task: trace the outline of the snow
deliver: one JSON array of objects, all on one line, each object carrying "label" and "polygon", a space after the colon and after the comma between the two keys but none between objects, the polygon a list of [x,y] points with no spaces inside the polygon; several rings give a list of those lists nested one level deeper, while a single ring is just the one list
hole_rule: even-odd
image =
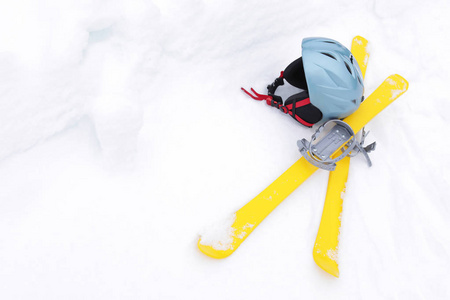
[{"label": "snow", "polygon": [[338,247],[335,249],[331,249],[327,250],[327,256],[334,261],[338,262]]},{"label": "snow", "polygon": [[[329,299],[449,299],[450,258],[449,153],[448,127],[450,106],[447,95],[450,61],[446,39],[450,32],[450,3],[444,0],[424,1],[379,1],[320,0],[312,2],[284,1],[191,0],[117,1],[41,1],[22,0],[1,2],[0,35],[0,298],[6,299]],[[362,157],[353,158],[345,196],[339,247],[339,280],[325,273],[313,262],[312,251],[321,215],[328,173],[318,171],[261,223],[232,256],[218,261],[201,254],[196,245],[203,227],[229,216],[249,201],[299,158],[296,140],[310,137],[312,132],[263,103],[251,100],[240,90],[241,86],[262,92],[284,67],[299,56],[302,38],[314,36],[330,37],[348,46],[357,34],[369,39],[371,53],[367,69],[365,91],[368,96],[388,75],[398,73],[409,81],[409,90],[370,123],[367,143],[377,140],[377,150],[370,155],[374,166],[369,169]]]},{"label": "snow", "polygon": [[[232,247],[233,237],[235,234],[235,230],[232,226],[236,219],[236,214],[234,213],[227,218],[219,222],[216,221],[212,224],[207,226],[200,232],[200,236],[199,240],[202,245],[210,246],[214,249],[219,250],[228,250]],[[246,235],[239,237],[242,238]]]}]

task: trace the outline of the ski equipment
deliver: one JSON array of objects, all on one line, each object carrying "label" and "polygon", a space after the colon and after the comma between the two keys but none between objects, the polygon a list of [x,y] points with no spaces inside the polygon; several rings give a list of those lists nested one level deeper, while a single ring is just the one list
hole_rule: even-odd
[{"label": "ski equipment", "polygon": [[[318,74],[325,72],[329,79],[342,84],[330,97],[347,93],[341,100],[350,95],[355,96],[358,89],[345,89],[341,77],[334,77],[339,71],[328,70],[329,65],[317,63],[309,68],[303,60],[307,59],[309,50],[313,55],[329,55],[338,62],[337,55],[343,55],[341,59],[350,74],[362,85],[369,57],[367,49],[368,41],[357,35],[352,42],[352,54],[348,55],[348,50],[338,43],[328,39],[311,38],[303,41],[303,56],[288,66],[268,88],[269,95],[258,94],[253,88],[251,94],[243,89],[248,95],[257,100],[266,100],[269,105],[277,107],[304,125],[322,124],[308,143],[305,139],[298,141],[302,157],[262,192],[235,213],[229,223],[224,228],[225,235],[213,240],[206,236],[199,239],[198,248],[207,255],[214,258],[224,258],[232,254],[255,228],[293,191],[315,172],[319,167],[330,171],[328,185],[322,216],[313,251],[313,257],[318,266],[333,276],[339,277],[338,258],[339,235],[344,192],[349,171],[350,157],[360,152],[364,153],[370,165],[371,163],[367,153],[374,149],[375,143],[362,148],[366,134],[364,128],[365,124],[405,92],[408,88],[408,82],[399,75],[391,75],[365,100],[355,112],[343,120],[337,119],[325,120],[329,118],[318,108],[322,104],[313,101],[311,78],[321,78]],[[283,106],[282,98],[274,94],[278,86],[284,84],[284,79],[304,91],[288,98]],[[325,95],[322,99],[326,99],[326,83],[316,85],[319,95],[322,91]],[[307,119],[305,108],[310,109],[310,117],[314,115],[315,108],[317,123],[312,119]],[[355,132],[362,131],[361,141],[357,142]],[[338,101],[341,109],[347,106],[345,101]],[[352,66],[361,68],[352,70]],[[350,59],[351,66],[345,57]],[[335,44],[330,46],[322,43]],[[327,52],[323,49],[330,47]],[[361,102],[365,99],[361,96]],[[359,101],[351,101],[355,104]]]},{"label": "ski equipment", "polygon": [[[372,166],[368,153],[375,150],[376,143],[375,142],[363,148],[364,141],[367,134],[363,127],[361,141],[356,141],[356,136],[351,127],[343,121],[336,119],[328,121],[319,127],[312,136],[310,141],[303,139],[299,140],[297,143],[300,152],[305,159],[312,164],[319,168],[330,171],[335,170],[337,162],[348,156],[352,157],[362,152],[368,163],[369,167]],[[337,157],[332,157],[339,149],[343,152]],[[321,134],[324,132],[328,132],[325,134]]]}]

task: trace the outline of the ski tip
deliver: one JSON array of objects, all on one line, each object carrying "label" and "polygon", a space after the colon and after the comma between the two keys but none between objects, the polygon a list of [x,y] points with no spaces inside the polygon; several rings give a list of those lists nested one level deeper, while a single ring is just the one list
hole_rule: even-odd
[{"label": "ski tip", "polygon": [[392,74],[394,75],[390,75],[386,80],[386,82],[393,86],[395,93],[396,98],[401,95],[408,90],[409,86],[409,83],[405,78],[398,74]]},{"label": "ski tip", "polygon": [[398,79],[396,80],[401,83],[405,86],[406,90],[409,86],[409,83],[405,78],[398,74],[393,74],[392,76]]},{"label": "ski tip", "polygon": [[212,258],[218,259],[222,259],[227,257],[231,255],[233,252],[233,250],[232,249],[224,250],[218,250],[209,245],[205,245],[201,244],[201,239],[199,239],[197,245],[199,250],[206,255]]},{"label": "ski tip", "polygon": [[357,43],[357,44],[366,46],[368,44],[368,40],[363,37],[358,35],[353,38],[353,42]]},{"label": "ski tip", "polygon": [[314,260],[318,266],[329,274],[334,276],[339,279],[339,271],[337,262],[324,253],[318,253],[321,252],[314,249],[313,256]]}]

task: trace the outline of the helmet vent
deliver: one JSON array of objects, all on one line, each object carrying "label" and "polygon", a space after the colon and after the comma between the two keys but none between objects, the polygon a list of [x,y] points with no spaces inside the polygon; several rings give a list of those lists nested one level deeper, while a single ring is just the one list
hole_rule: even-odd
[{"label": "helmet vent", "polygon": [[353,57],[354,56],[350,55],[350,60],[352,64],[353,62]]},{"label": "helmet vent", "polygon": [[344,61],[346,67],[349,73],[352,74],[351,68],[350,67],[347,63],[347,62]]},{"label": "helmet vent", "polygon": [[325,43],[336,44],[335,42],[331,41],[324,41]]},{"label": "helmet vent", "polygon": [[359,76],[357,76],[357,78],[358,82],[362,85],[363,84]]},{"label": "helmet vent", "polygon": [[352,99],[354,100],[350,100],[355,104],[357,103],[357,100],[356,99]]},{"label": "helmet vent", "polygon": [[322,54],[331,58],[335,60],[337,60],[334,56],[328,53],[323,52],[319,52]]}]

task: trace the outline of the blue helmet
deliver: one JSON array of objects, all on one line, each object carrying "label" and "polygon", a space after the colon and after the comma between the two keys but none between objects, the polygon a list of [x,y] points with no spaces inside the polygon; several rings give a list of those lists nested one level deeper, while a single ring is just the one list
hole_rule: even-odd
[{"label": "blue helmet", "polygon": [[336,118],[341,119],[355,112],[363,100],[363,94],[364,90],[362,73],[356,60],[348,49],[338,42],[327,38],[305,38],[302,42],[302,52],[304,73],[306,78],[306,82],[311,103],[320,110],[323,116],[319,123]]}]

